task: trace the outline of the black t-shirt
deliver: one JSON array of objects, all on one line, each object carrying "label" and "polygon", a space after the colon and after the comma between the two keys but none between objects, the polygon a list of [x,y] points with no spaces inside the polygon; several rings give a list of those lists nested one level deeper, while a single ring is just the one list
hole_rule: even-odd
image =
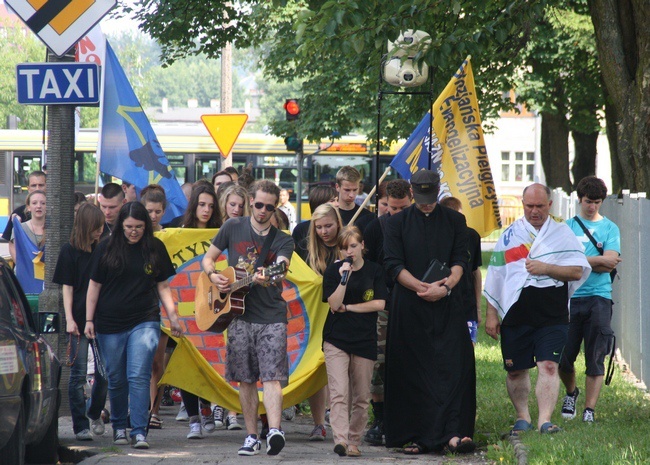
[{"label": "black t-shirt", "polygon": [[61,248],[52,281],[57,284],[64,285],[68,285],[73,287],[73,296],[72,311],[74,320],[78,327],[79,331],[83,333],[85,327],[86,313],[86,297],[89,279],[89,265],[91,257],[91,252],[86,252],[82,250],[74,248],[70,243],[66,243]]},{"label": "black t-shirt", "polygon": [[307,246],[309,229],[311,222],[310,220],[308,221],[304,221],[296,225],[292,233],[293,238],[295,243],[295,251],[306,263],[308,255],[308,251]]},{"label": "black t-shirt", "polygon": [[478,321],[478,314],[474,279],[473,272],[482,266],[482,262],[480,236],[476,230],[468,227],[469,236],[468,241],[468,249],[469,258],[467,271],[463,275],[459,284],[462,290],[463,303],[466,313],[467,321]]},{"label": "black t-shirt", "polygon": [[568,297],[568,287],[566,283],[560,287],[555,286],[540,288],[529,286],[522,289],[519,299],[508,311],[502,323],[505,326],[518,326],[522,325],[536,327],[540,327],[563,324],[569,324]]},{"label": "black t-shirt", "polygon": [[95,314],[95,328],[98,333],[117,333],[125,331],[147,321],[160,321],[159,300],[157,290],[157,283],[164,281],[176,273],[164,244],[158,239],[154,237],[154,247],[151,253],[156,254],[159,265],[155,276],[146,264],[142,252],[142,241],[128,246],[128,253],[129,259],[122,269],[109,269],[101,260],[110,241],[106,240],[99,243],[92,255],[89,267],[90,271],[90,279],[102,284]]},{"label": "black t-shirt", "polygon": [[15,213],[21,220],[22,223],[32,218],[31,217],[30,213],[25,211],[27,205],[23,205],[16,208],[9,217],[9,221],[8,221],[5,229],[1,237],[8,242],[12,239],[13,227],[12,217]]},{"label": "black t-shirt", "polygon": [[[358,227],[362,231],[364,230],[366,225],[374,218],[374,215],[368,210],[364,208],[359,215],[355,221],[354,225]],[[360,206],[355,204],[354,208],[350,210],[344,210],[339,207],[339,213],[341,217],[344,226],[348,225],[352,218],[355,214],[360,208]]]},{"label": "black t-shirt", "polygon": [[[372,360],[377,360],[377,312],[361,313],[350,312],[336,313],[329,312],[323,330],[323,340],[348,353]],[[364,260],[364,264],[361,269],[350,274],[345,295],[342,304],[356,304],[378,299],[383,300],[387,299],[384,271],[379,265],[368,260]],[[328,266],[323,277],[323,303],[327,301],[337,288],[341,280],[339,269],[344,261],[339,261]]]}]

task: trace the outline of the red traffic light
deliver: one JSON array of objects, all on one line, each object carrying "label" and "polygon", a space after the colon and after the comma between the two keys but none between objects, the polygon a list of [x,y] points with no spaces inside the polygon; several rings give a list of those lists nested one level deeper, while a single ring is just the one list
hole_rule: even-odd
[{"label": "red traffic light", "polygon": [[289,121],[298,119],[300,112],[300,107],[298,99],[286,99],[284,106],[286,113],[286,120]]}]

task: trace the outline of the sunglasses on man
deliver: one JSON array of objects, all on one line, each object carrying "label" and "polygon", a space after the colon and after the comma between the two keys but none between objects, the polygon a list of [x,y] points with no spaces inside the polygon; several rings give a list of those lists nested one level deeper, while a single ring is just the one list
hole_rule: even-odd
[{"label": "sunglasses on man", "polygon": [[265,204],[261,202],[256,202],[253,204],[256,209],[260,210],[264,208],[269,212],[271,212],[275,211],[276,207],[274,205],[270,204]]}]

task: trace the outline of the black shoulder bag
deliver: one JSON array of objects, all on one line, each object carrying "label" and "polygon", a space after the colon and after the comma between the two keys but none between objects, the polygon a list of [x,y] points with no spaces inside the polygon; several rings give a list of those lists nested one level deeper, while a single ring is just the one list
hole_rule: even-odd
[{"label": "black shoulder bag", "polygon": [[[604,255],[604,250],[602,246],[595,239],[588,230],[584,224],[577,215],[574,218],[594,246],[598,251],[600,255]],[[617,271],[615,267],[610,273],[611,280],[613,283],[617,273]]]},{"label": "black shoulder bag", "polygon": [[[616,345],[616,338],[614,334],[612,334],[612,348],[610,354],[610,358],[605,379],[605,384],[609,385],[613,376],[613,360],[615,355]],[[574,218],[594,246],[598,251],[600,255],[604,255],[604,249],[595,239],[588,230],[584,224],[577,215]],[[611,281],[613,282],[617,274],[616,267],[610,273]]]}]

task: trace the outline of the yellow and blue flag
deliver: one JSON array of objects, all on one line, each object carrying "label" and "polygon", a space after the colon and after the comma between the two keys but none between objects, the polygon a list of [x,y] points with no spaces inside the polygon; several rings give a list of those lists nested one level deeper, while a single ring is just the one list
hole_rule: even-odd
[{"label": "yellow and blue flag", "polygon": [[100,170],[105,173],[134,185],[139,190],[150,184],[158,184],[165,189],[168,204],[163,223],[183,214],[187,205],[187,201],[146,115],[125,74],[110,44],[106,42],[105,72],[100,147]]},{"label": "yellow and blue flag", "polygon": [[502,227],[497,196],[481,125],[481,121],[470,58],[469,56],[462,64],[416,129],[396,156],[391,164],[403,178],[410,180],[412,174],[421,169],[429,169],[429,159],[431,170],[437,170],[441,180],[439,199],[451,196],[458,198],[462,203],[468,226],[474,229],[483,237]]},{"label": "yellow and blue flag", "polygon": [[19,218],[13,217],[13,238],[15,247],[16,255],[15,274],[23,290],[27,294],[39,294],[43,291],[44,285],[44,249],[37,244],[34,244],[22,227]]}]

